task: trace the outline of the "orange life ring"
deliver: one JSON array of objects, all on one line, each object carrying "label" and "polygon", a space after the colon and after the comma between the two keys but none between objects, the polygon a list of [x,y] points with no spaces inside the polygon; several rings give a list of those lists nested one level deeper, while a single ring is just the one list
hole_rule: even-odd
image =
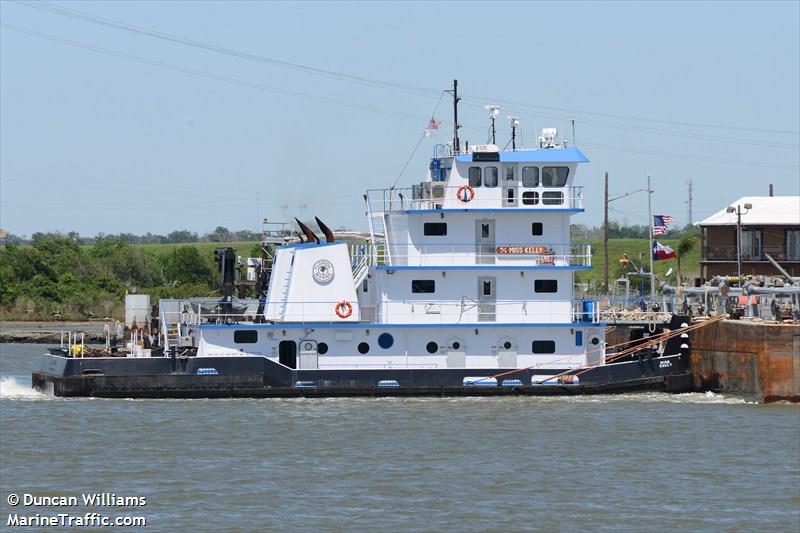
[{"label": "orange life ring", "polygon": [[347,318],[352,314],[352,306],[347,300],[342,300],[336,304],[335,311],[337,316],[342,319]]},{"label": "orange life ring", "polygon": [[463,203],[467,203],[471,201],[474,197],[475,193],[473,187],[467,184],[460,186],[457,190],[456,195],[459,201]]}]

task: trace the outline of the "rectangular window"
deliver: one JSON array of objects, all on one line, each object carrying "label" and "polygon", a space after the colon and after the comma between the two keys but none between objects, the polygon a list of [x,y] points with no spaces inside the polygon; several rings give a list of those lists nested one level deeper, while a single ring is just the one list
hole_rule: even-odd
[{"label": "rectangular window", "polygon": [[435,280],[412,280],[411,285],[411,293],[435,293]]},{"label": "rectangular window", "polygon": [[545,205],[559,205],[563,204],[564,197],[563,192],[559,191],[547,191],[542,193],[542,203]]},{"label": "rectangular window", "polygon": [[435,222],[433,223],[424,223],[424,236],[447,236],[447,223]]},{"label": "rectangular window", "polygon": [[575,332],[575,342],[576,346],[583,346],[583,331],[579,330]]},{"label": "rectangular window", "polygon": [[238,344],[246,344],[257,343],[258,335],[257,330],[235,330],[234,333],[234,342]]},{"label": "rectangular window", "polygon": [[534,289],[536,293],[556,293],[558,289],[557,280],[552,280],[544,279],[542,280],[535,280],[534,285]]},{"label": "rectangular window", "polygon": [[493,166],[489,166],[484,169],[484,187],[498,187],[499,175],[498,167]]},{"label": "rectangular window", "polygon": [[469,168],[468,175],[468,181],[470,186],[475,187],[481,187],[481,168],[473,166]]},{"label": "rectangular window", "polygon": [[786,258],[790,260],[800,260],[800,230],[786,230]]},{"label": "rectangular window", "polygon": [[535,354],[551,354],[555,353],[555,342],[551,340],[546,341],[532,341],[532,352]]},{"label": "rectangular window", "polygon": [[492,296],[492,282],[489,280],[484,280],[482,283],[482,292],[484,296]]},{"label": "rectangular window", "polygon": [[532,225],[532,235],[535,236],[539,236],[543,235],[543,224],[539,222],[533,222]]},{"label": "rectangular window", "polygon": [[523,192],[522,197],[522,203],[525,205],[537,205],[539,202],[539,193],[534,191],[532,192]]},{"label": "rectangular window", "polygon": [[515,169],[513,165],[510,165],[505,167],[505,178],[507,182],[513,182],[515,179]]},{"label": "rectangular window", "polygon": [[542,185],[545,187],[562,187],[566,185],[569,172],[569,167],[560,166],[558,167],[542,167]]},{"label": "rectangular window", "polygon": [[522,168],[522,183],[523,187],[538,187],[539,183],[539,169],[540,168],[536,167],[527,166]]},{"label": "rectangular window", "polygon": [[760,260],[762,253],[762,230],[742,230],[742,234],[741,255],[744,260]]}]

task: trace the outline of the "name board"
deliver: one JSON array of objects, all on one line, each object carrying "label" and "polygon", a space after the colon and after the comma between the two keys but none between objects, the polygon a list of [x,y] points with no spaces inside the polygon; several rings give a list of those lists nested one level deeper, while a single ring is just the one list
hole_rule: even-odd
[{"label": "name board", "polygon": [[546,254],[550,253],[547,247],[541,246],[496,246],[496,253],[502,255],[512,255],[535,254]]}]

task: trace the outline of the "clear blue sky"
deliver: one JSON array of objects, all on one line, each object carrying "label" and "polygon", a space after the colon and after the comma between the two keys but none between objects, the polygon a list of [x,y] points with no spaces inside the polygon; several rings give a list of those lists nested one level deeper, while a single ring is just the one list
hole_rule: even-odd
[{"label": "clear blue sky", "polygon": [[[679,224],[687,223],[687,179],[694,181],[694,220],[701,219],[741,196],[766,194],[770,182],[779,194],[800,194],[800,2],[442,3],[62,2],[37,8],[2,0],[0,47],[0,227],[16,234],[49,231],[165,233],[178,228],[206,232],[217,226],[256,229],[258,217],[319,216],[330,225],[364,229],[362,190],[391,186],[412,151],[442,91],[457,77],[465,97],[461,107],[462,139],[485,143],[487,122],[483,104],[501,103],[503,115],[520,116],[523,142],[531,147],[539,129],[553,125],[570,138],[569,119],[577,119],[577,145],[592,159],[577,176],[585,188],[587,213],[575,217],[575,223],[601,224],[603,171],[610,171],[612,195],[643,187],[648,174],[654,177],[654,211],[673,215]],[[398,186],[422,180],[433,145],[451,138],[450,101],[443,100],[435,116],[444,123],[436,137],[424,140]],[[645,224],[646,201],[642,194],[613,203],[612,219]],[[113,27],[108,20],[196,41],[195,47]],[[245,59],[246,53],[332,72],[326,75],[274,62]],[[503,119],[498,132],[503,144],[510,134]],[[57,37],[59,42],[7,26]],[[234,55],[208,50],[209,46],[230,49]],[[109,53],[141,57],[145,63]],[[61,6],[74,16],[54,13]]]}]

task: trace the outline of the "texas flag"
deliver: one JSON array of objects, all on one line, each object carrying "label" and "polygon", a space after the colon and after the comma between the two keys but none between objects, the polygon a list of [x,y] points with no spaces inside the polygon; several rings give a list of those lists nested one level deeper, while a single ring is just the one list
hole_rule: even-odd
[{"label": "texas flag", "polygon": [[677,257],[673,249],[669,246],[663,245],[656,241],[654,244],[652,252],[652,256],[654,260],[664,260]]}]

